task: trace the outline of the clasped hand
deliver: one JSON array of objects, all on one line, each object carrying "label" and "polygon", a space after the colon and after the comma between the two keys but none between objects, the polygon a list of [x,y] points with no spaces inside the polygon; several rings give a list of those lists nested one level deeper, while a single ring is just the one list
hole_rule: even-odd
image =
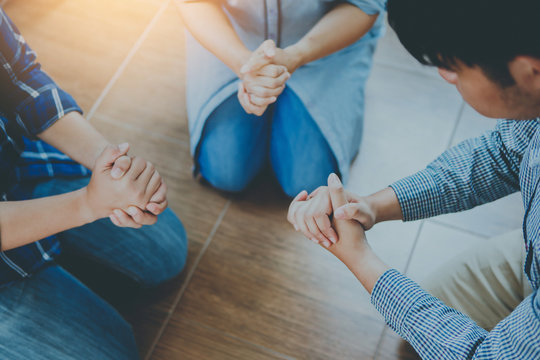
[{"label": "clasped hand", "polygon": [[168,204],[166,197],[167,188],[160,175],[151,163],[141,158],[127,156],[129,149],[128,143],[117,146],[107,146],[96,161],[90,182],[86,189],[87,206],[92,220],[108,217],[116,226],[125,227],[139,228],[143,225],[153,225],[157,220],[157,216],[165,210]]},{"label": "clasped hand", "polygon": [[273,40],[266,40],[259,48],[254,51],[240,70],[240,80],[238,91],[238,98],[241,105],[248,114],[262,115],[270,104],[274,103],[285,88],[286,83],[299,64],[296,57],[290,49],[293,48],[282,49],[278,48]]}]

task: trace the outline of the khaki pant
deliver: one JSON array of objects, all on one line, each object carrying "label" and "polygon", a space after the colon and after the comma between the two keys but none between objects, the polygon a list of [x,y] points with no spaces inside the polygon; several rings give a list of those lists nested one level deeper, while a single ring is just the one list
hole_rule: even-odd
[{"label": "khaki pant", "polygon": [[487,330],[491,330],[495,325],[510,314],[524,298],[532,292],[529,282],[523,270],[525,259],[525,250],[523,237],[521,229],[489,240],[479,246],[473,247],[444,265],[422,283],[422,287],[449,306],[459,310],[473,319],[478,325]]}]

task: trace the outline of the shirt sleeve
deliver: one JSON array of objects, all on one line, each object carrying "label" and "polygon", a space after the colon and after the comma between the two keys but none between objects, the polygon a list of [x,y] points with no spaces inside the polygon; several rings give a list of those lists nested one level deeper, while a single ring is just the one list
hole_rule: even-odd
[{"label": "shirt sleeve", "polygon": [[522,158],[533,136],[540,127],[539,120],[522,121],[500,120],[493,131],[490,131],[479,137],[467,140],[446,151],[423,170],[415,174],[390,185],[397,195],[405,221],[415,220],[469,209],[482,204],[496,200],[519,190],[519,171]]},{"label": "shirt sleeve", "polygon": [[40,65],[36,60],[36,54],[31,50],[18,30],[1,8],[0,10],[0,61],[1,65],[0,72],[0,110],[16,121],[16,128],[32,139],[70,111],[83,112],[72,97],[57,86],[55,82],[42,70]]},{"label": "shirt sleeve", "polygon": [[347,0],[343,2],[346,2],[356,6],[369,15],[379,14],[386,11],[386,0]]},{"label": "shirt sleeve", "polygon": [[372,303],[385,318],[389,326],[413,346],[422,358],[429,359],[539,359],[540,353],[540,296],[537,290],[528,297],[506,318],[502,321],[490,332],[481,328],[468,317],[443,303],[423,290],[415,283],[401,274],[397,270],[391,269],[384,273],[375,285],[371,298]]}]

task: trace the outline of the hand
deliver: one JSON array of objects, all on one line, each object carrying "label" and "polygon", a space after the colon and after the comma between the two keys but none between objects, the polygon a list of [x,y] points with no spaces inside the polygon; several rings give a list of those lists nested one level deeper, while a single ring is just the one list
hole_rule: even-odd
[{"label": "hand", "polygon": [[285,67],[271,64],[269,64],[257,71],[248,73],[244,75],[243,80],[239,85],[238,94],[238,98],[241,105],[248,114],[253,114],[260,116],[265,112],[268,106],[276,101],[278,96],[282,93],[285,88],[285,83],[290,77],[290,75]]},{"label": "hand", "polygon": [[[288,217],[288,221],[294,226],[296,230],[300,230],[305,236],[315,242],[328,246],[338,240],[338,236],[332,227],[330,217],[334,211],[332,205],[328,186],[321,186],[314,191],[308,196],[305,191],[301,192],[292,202],[289,208]],[[367,221],[359,221],[366,230],[372,227],[374,223],[374,214],[365,197],[361,197],[355,194],[345,191],[348,204],[343,207],[349,212],[349,207],[360,205],[367,210],[357,217]],[[365,215],[365,220],[362,216]]]},{"label": "hand", "polygon": [[[115,209],[109,217],[111,221],[117,226],[122,227],[140,228],[143,225],[154,225],[157,221],[157,215],[161,214],[168,206],[168,202],[166,197],[167,189],[166,184],[162,181],[161,186],[152,197],[144,210],[134,206],[130,207],[126,211],[119,209]],[[126,172],[130,169],[132,158],[126,155],[129,150],[129,144],[125,143],[118,146],[121,152],[121,156],[115,160],[111,173],[112,179],[119,179],[123,177]]]},{"label": "hand", "polygon": [[115,162],[123,151],[119,147],[113,146],[107,146],[96,162],[90,182],[86,189],[86,203],[93,217],[97,219],[108,216],[112,213],[114,209],[128,209],[134,207],[145,209],[151,199],[158,191],[162,185],[162,179],[158,172],[154,169],[153,165],[140,158],[133,158],[129,169],[121,179],[113,179],[111,173]]},{"label": "hand", "polygon": [[[333,226],[339,236],[339,240],[334,244],[325,247],[332,253],[348,266],[357,259],[361,258],[363,254],[370,250],[370,249],[365,237],[365,232],[361,224],[355,221],[334,219]],[[334,208],[338,208],[347,204],[347,198],[342,184],[337,175],[331,174],[328,179],[328,185],[332,206]]]}]

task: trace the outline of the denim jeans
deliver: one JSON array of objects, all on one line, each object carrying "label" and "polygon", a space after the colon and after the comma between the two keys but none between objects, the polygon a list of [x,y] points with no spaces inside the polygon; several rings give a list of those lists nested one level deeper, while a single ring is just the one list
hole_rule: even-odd
[{"label": "denim jeans", "polygon": [[[138,359],[139,356],[131,327],[115,309],[59,265],[53,264],[24,279],[0,288],[0,359]],[[59,234],[60,242],[65,249],[122,273],[145,287],[154,286],[177,275],[184,268],[187,252],[187,238],[182,224],[173,212],[168,209],[159,216],[157,224],[136,230],[116,227],[107,218]],[[63,193],[83,187],[88,183],[88,178],[74,180],[55,179],[37,184],[32,192],[34,198]]]},{"label": "denim jeans", "polygon": [[338,171],[337,162],[326,140],[304,105],[293,91],[287,87],[272,106],[260,117],[246,113],[235,95],[228,98],[211,114],[206,123],[196,156],[196,162],[201,174],[211,185],[224,191],[237,192],[243,191],[265,165],[270,163],[276,177],[285,193],[292,197],[302,190],[311,191],[321,185],[326,185],[328,174]]}]

